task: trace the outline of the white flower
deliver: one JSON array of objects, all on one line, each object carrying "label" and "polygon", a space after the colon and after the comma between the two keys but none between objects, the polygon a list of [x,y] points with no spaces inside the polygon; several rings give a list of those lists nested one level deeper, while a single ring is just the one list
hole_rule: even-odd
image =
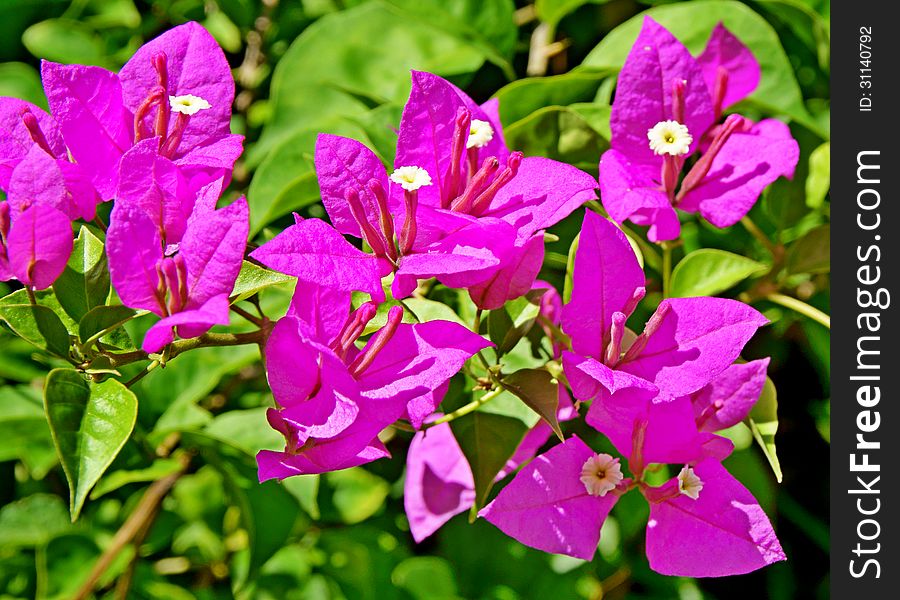
[{"label": "white flower", "polygon": [[703,482],[695,473],[692,467],[686,466],[679,472],[677,477],[678,481],[678,488],[680,493],[694,500],[698,499],[700,492],[704,486]]},{"label": "white flower", "polygon": [[481,148],[488,144],[493,138],[493,129],[487,121],[475,119],[471,120],[469,136],[466,145],[467,149],[472,148]]},{"label": "white flower", "polygon": [[691,145],[693,138],[686,126],[674,120],[666,120],[658,123],[647,132],[650,148],[658,155],[666,154],[676,156],[687,154]]},{"label": "white flower", "polygon": [[211,105],[204,99],[200,97],[188,94],[179,96],[169,96],[169,100],[170,106],[173,112],[180,113],[187,115],[193,115],[199,111],[211,108]]},{"label": "white flower", "polygon": [[403,166],[395,170],[390,176],[391,181],[400,185],[404,190],[411,191],[415,191],[421,187],[431,185],[432,181],[430,176],[426,170],[420,167],[412,166]]},{"label": "white flower", "polygon": [[602,497],[614,489],[624,479],[618,459],[606,454],[595,454],[586,461],[582,468],[580,479],[590,495]]}]

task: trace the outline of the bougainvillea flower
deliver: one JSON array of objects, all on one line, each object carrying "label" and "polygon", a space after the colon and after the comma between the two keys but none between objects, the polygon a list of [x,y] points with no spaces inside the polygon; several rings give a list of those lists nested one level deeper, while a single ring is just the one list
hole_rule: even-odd
[{"label": "bougainvillea flower", "polygon": [[355,344],[377,312],[377,304],[369,301],[351,312],[350,291],[332,289],[300,282],[290,310],[276,325],[266,345],[266,364],[269,383],[280,409],[269,409],[269,423],[286,437],[284,452],[262,451],[257,456],[260,480],[337,470],[371,461],[386,455],[386,451],[376,437],[380,431],[406,414],[408,404],[424,397],[433,402],[429,412],[433,412],[442,398],[438,393],[472,355],[490,345],[487,340],[458,324],[440,320],[416,324],[402,323],[403,309],[396,305],[389,310],[386,324],[373,334],[361,350]]},{"label": "bougainvillea flower", "polygon": [[[416,433],[408,449],[404,487],[404,505],[413,538],[418,543],[430,536],[454,516],[472,508],[476,497],[474,480],[471,469],[448,424],[442,423]],[[496,482],[501,480],[534,457],[537,452],[553,435],[552,428],[542,419],[527,432],[505,466],[496,477]],[[559,422],[569,421],[578,415],[564,386],[560,385],[557,418]]]},{"label": "bougainvillea flower", "polygon": [[189,338],[201,335],[214,325],[229,323],[229,296],[241,267],[249,228],[249,215],[246,200],[242,198],[219,210],[214,209],[222,186],[220,180],[202,189],[181,237],[171,236],[164,238],[154,218],[137,205],[118,201],[113,209],[106,244],[111,281],[123,304],[132,308],[148,310],[163,318],[150,328],[141,346],[147,352],[157,352],[174,340],[174,327],[181,338]]},{"label": "bougainvillea flower", "polygon": [[234,81],[224,54],[212,36],[199,24],[191,22],[174,28],[141,47],[117,74],[95,66],[65,65],[44,61],[41,69],[44,88],[51,110],[73,159],[89,174],[94,185],[104,200],[113,198],[117,193],[120,159],[134,146],[143,140],[154,139],[160,157],[173,163],[193,191],[220,178],[228,179],[235,161],[242,151],[242,137],[230,134],[231,107],[234,95]]},{"label": "bougainvillea flower", "polygon": [[595,182],[590,176],[569,165],[543,158],[527,158],[506,148],[493,101],[480,107],[449,82],[431,74],[413,71],[411,94],[402,114],[394,170],[389,174],[377,156],[359,141],[332,135],[320,135],[315,150],[316,169],[324,205],[337,231],[364,239],[375,257],[395,273],[392,294],[399,299],[414,291],[418,279],[436,277],[448,286],[468,289],[478,307],[492,309],[529,291],[543,259],[543,230],[561,220],[585,201],[594,198]]},{"label": "bougainvillea flower", "polygon": [[[759,66],[748,49],[721,24],[715,28],[706,49],[697,59],[664,28],[647,16],[619,75],[617,91],[611,114],[612,146],[600,159],[600,184],[602,204],[614,219],[649,226],[648,236],[653,242],[678,238],[680,226],[676,209],[699,213],[718,228],[733,225],[750,210],[764,188],[781,176],[792,177],[799,157],[799,147],[785,124],[772,118],[756,123],[733,113],[717,126],[722,110],[752,92],[759,80]],[[689,167],[679,185],[680,175],[688,163]]]},{"label": "bougainvillea flower", "polygon": [[9,201],[21,210],[36,202],[55,207],[72,220],[80,218],[90,220],[94,218],[96,206],[100,199],[87,174],[80,165],[71,161],[56,123],[53,118],[37,106],[18,99],[2,97],[0,101],[0,189],[6,191]]},{"label": "bougainvillea flower", "polygon": [[590,410],[623,392],[640,397],[654,397],[658,403],[697,392],[735,362],[744,345],[767,320],[756,310],[738,301],[719,298],[680,298],[663,300],[640,334],[625,348],[626,321],[644,295],[644,276],[633,250],[624,234],[612,223],[592,212],[586,211],[575,261],[571,301],[563,308],[563,329],[571,338],[573,352],[563,353],[564,370],[577,399],[585,400],[601,399]]},{"label": "bougainvillea flower", "polygon": [[744,420],[760,397],[766,381],[766,370],[770,359],[766,358],[745,363],[735,364],[729,367],[702,389],[691,395],[691,401],[697,426],[702,431],[714,432],[724,430]]},{"label": "bougainvillea flower", "polygon": [[15,278],[25,285],[40,290],[49,287],[64,270],[73,249],[73,238],[70,220],[65,214],[52,206],[38,203],[21,211],[6,201],[0,201],[0,282]]},{"label": "bougainvillea flower", "polygon": [[[596,551],[603,523],[619,497],[637,487],[651,506],[646,537],[647,554],[651,569],[666,575],[706,577],[740,574],[786,559],[769,520],[753,496],[721,466],[721,460],[730,450],[730,442],[711,434],[701,434],[694,428],[695,437],[708,440],[688,461],[670,460],[684,464],[676,475],[660,486],[652,487],[642,480],[645,464],[635,464],[633,453],[626,454],[634,478],[625,477],[619,459],[606,454],[597,454],[575,435],[531,461],[516,476],[480,514],[507,534],[525,544],[542,550],[590,560]],[[648,428],[634,439],[634,454],[640,455],[642,446],[652,439]],[[655,428],[665,437],[666,429]]]}]

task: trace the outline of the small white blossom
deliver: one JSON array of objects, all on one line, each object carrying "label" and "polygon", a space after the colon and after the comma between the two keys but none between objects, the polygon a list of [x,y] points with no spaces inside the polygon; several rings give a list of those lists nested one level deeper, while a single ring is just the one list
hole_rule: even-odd
[{"label": "small white blossom", "polygon": [[211,108],[209,102],[200,97],[188,94],[179,96],[169,96],[169,100],[170,106],[173,112],[180,113],[187,115],[193,115],[199,111]]},{"label": "small white blossom", "polygon": [[595,454],[586,461],[582,468],[580,479],[590,495],[602,497],[614,489],[624,479],[618,459],[606,454]]},{"label": "small white blossom", "polygon": [[647,132],[650,148],[658,155],[666,154],[676,156],[687,154],[694,139],[686,126],[674,120],[666,120],[658,123]]},{"label": "small white blossom", "polygon": [[420,167],[412,166],[403,166],[395,170],[390,176],[391,181],[400,185],[404,190],[413,191],[425,186],[431,185],[432,181],[430,176],[426,170]]},{"label": "small white blossom", "polygon": [[702,480],[696,475],[692,467],[686,466],[679,472],[677,477],[678,481],[678,488],[680,493],[696,501],[704,485]]},{"label": "small white blossom", "polygon": [[494,131],[490,124],[486,121],[474,119],[471,120],[469,136],[466,145],[467,149],[472,148],[481,148],[488,144],[493,138]]}]

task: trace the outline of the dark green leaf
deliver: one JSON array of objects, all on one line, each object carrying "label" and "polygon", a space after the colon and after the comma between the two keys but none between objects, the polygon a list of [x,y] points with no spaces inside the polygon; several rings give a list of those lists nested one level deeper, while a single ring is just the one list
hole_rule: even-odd
[{"label": "dark green leaf", "polygon": [[549,24],[552,26],[556,26],[562,18],[584,5],[589,3],[598,4],[604,4],[610,0],[536,0],[535,5],[535,9],[540,20]]},{"label": "dark green leaf", "polygon": [[38,304],[32,306],[24,290],[19,290],[0,300],[0,317],[17,335],[41,349],[57,355],[64,358],[68,356],[69,346],[69,333],[60,316],[47,306],[41,303],[41,297],[47,297],[47,292],[38,297]]},{"label": "dark green leaf", "polygon": [[782,473],[775,446],[775,436],[778,426],[777,406],[778,406],[776,389],[772,381],[767,377],[760,397],[745,421],[766,457],[779,484],[782,480]]},{"label": "dark green leaf", "polygon": [[485,502],[497,475],[517,448],[527,430],[525,426],[520,420],[501,415],[477,411],[450,422],[451,428],[472,470],[476,493],[476,506],[480,508]]},{"label": "dark green leaf", "polygon": [[64,271],[54,283],[53,288],[60,303],[64,309],[75,321],[79,321],[88,311],[105,303],[109,293],[110,282],[103,242],[96,237],[86,226],[82,226],[74,244],[72,254]]},{"label": "dark green leaf", "polygon": [[713,296],[732,287],[750,276],[764,272],[768,269],[766,265],[739,255],[716,249],[700,249],[689,254],[677,264],[672,274],[671,287],[671,297]]},{"label": "dark green leaf", "polygon": [[48,375],[44,390],[45,409],[59,458],[63,466],[70,489],[70,511],[73,521],[77,519],[87,495],[112,462],[130,436],[135,424],[137,415],[137,397],[120,382],[112,378],[100,383],[89,383],[75,370],[56,369]]},{"label": "dark green leaf", "polygon": [[825,224],[809,231],[802,237],[791,245],[787,256],[786,267],[789,274],[806,273],[814,274],[819,273],[826,273],[830,271],[830,224]]},{"label": "dark green leaf", "polygon": [[48,108],[46,98],[43,93],[40,77],[36,70],[28,64],[17,62],[0,63],[0,96],[20,98],[37,105],[46,110]]},{"label": "dark green leaf", "polygon": [[554,379],[548,371],[541,369],[522,369],[503,378],[502,382],[504,387],[518,397],[548,423],[560,440],[565,441],[557,418],[557,413],[559,401],[559,382]]},{"label": "dark green leaf", "polygon": [[[110,306],[98,306],[92,309],[82,317],[79,323],[79,337],[83,343],[98,333],[115,326],[122,325],[136,314],[135,310],[122,305],[112,305]],[[123,329],[120,333],[127,336]]]}]

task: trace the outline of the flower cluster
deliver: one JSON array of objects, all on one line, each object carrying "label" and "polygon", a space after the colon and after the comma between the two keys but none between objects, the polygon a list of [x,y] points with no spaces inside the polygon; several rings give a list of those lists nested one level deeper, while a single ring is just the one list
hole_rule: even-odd
[{"label": "flower cluster", "polygon": [[215,324],[228,324],[228,299],[242,262],[248,231],[248,210],[244,199],[216,212],[215,206],[242,149],[242,137],[229,133],[234,84],[226,58],[212,36],[197,23],[188,23],[171,30],[141,47],[117,74],[95,66],[42,63],[41,74],[51,113],[15,98],[0,98],[0,188],[7,193],[7,201],[0,204],[0,279],[16,279],[35,290],[49,287],[65,268],[73,247],[71,222],[77,219],[94,220],[99,203],[115,199],[106,241],[111,281],[124,306],[151,311],[164,318],[147,333],[142,346],[146,352],[157,352],[173,340],[175,326],[181,337],[197,337]]},{"label": "flower cluster", "polygon": [[[771,119],[756,122],[724,111],[753,91],[761,75],[749,50],[720,24],[697,59],[663,27],[647,19],[619,77],[611,118],[612,146],[601,158],[599,180],[570,165],[507,148],[495,99],[480,106],[452,84],[432,74],[413,71],[410,97],[403,110],[392,169],[360,141],[322,133],[315,147],[315,172],[330,222],[296,215],[293,224],[248,254],[252,261],[298,279],[289,307],[277,323],[241,312],[255,323],[275,406],[267,410],[268,423],[285,438],[284,450],[261,450],[257,456],[259,481],[345,469],[390,456],[380,434],[392,424],[414,433],[407,456],[405,506],[413,538],[421,542],[456,514],[470,509],[528,546],[587,559],[594,555],[604,521],[620,497],[635,490],[651,504],[645,550],[654,571],[679,576],[715,576],[744,573],[785,558],[771,524],[755,499],[722,465],[734,446],[716,433],[743,421],[761,394],[768,361],[740,362],[742,348],[767,319],[744,303],[722,298],[664,298],[637,335],[629,328],[645,295],[645,274],[625,234],[612,221],[648,225],[650,241],[674,240],[681,232],[676,207],[725,228],[742,219],[767,184],[793,173],[799,150],[786,125]],[[173,29],[140,48],[118,74],[97,67],[43,63],[41,72],[51,113],[17,99],[0,98],[0,253],[0,279],[17,279],[32,292],[52,286],[65,268],[73,248],[72,221],[94,221],[104,234],[110,281],[121,304],[159,316],[143,337],[139,359],[165,361],[175,338],[196,338],[229,321],[230,300],[247,252],[249,216],[245,198],[217,208],[244,141],[229,131],[234,85],[226,58],[209,33],[194,22]],[[486,507],[476,496],[476,477],[449,421],[468,415],[504,391],[519,396],[544,418],[509,445],[516,449],[486,478],[511,479]],[[529,391],[511,384],[503,350],[482,335],[482,311],[501,311],[524,298],[532,304],[534,332],[545,337],[536,382],[550,382],[540,403],[526,401]],[[538,275],[544,260],[545,231],[598,197],[613,221],[592,210],[585,211],[567,301]],[[471,330],[458,320],[421,320],[403,302],[426,294],[431,280],[467,293],[476,314]],[[440,411],[452,379],[463,370],[483,398],[448,415]],[[559,424],[578,421],[586,404],[583,422],[608,438],[617,455],[596,452],[576,435],[565,436]],[[652,484],[650,474],[671,473],[661,485]],[[540,454],[555,432],[562,442]],[[494,365],[482,353],[493,346]]]},{"label": "flower cluster", "polygon": [[716,227],[730,227],[748,213],[765,187],[781,176],[792,177],[799,158],[799,148],[785,123],[771,118],[756,123],[735,113],[722,120],[723,111],[751,94],[760,82],[760,66],[750,51],[720,23],[713,31],[704,51],[696,59],[672,34],[648,17],[621,70],[610,120],[612,134],[611,147],[601,158],[599,183],[604,207],[617,222],[629,221],[649,227],[648,236],[652,242],[677,239],[681,228],[676,210],[700,214]]}]

